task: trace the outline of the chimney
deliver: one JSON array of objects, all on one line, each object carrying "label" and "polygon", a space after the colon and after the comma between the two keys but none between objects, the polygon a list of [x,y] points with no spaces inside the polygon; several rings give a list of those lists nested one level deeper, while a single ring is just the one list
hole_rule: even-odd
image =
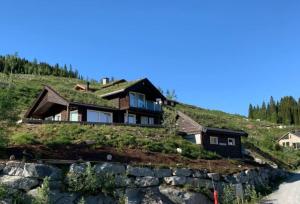
[{"label": "chimney", "polygon": [[101,79],[101,84],[104,85],[108,84],[109,82],[109,78],[107,77],[105,77]]},{"label": "chimney", "polygon": [[90,89],[90,82],[87,82],[86,85],[86,91],[89,91]]}]

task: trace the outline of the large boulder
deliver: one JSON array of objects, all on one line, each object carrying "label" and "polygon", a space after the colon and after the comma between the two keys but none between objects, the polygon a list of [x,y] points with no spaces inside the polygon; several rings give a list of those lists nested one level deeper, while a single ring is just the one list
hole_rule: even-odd
[{"label": "large boulder", "polygon": [[29,163],[25,163],[23,172],[22,176],[24,177],[28,177],[42,179],[49,176],[50,180],[59,180],[63,177],[62,176],[61,170],[55,167],[43,164]]},{"label": "large boulder", "polygon": [[150,176],[154,176],[154,172],[149,168],[145,167],[136,167],[128,166],[127,169],[127,174],[131,176],[141,177]]},{"label": "large boulder", "polygon": [[10,188],[26,191],[28,191],[39,185],[39,181],[37,179],[33,178],[27,178],[19,176],[12,176],[4,175],[0,177],[0,183],[1,183],[9,187]]},{"label": "large boulder", "polygon": [[125,192],[125,204],[140,204],[143,198],[144,194],[140,189],[136,188],[127,188]]},{"label": "large boulder", "polygon": [[209,173],[207,174],[208,178],[213,179],[215,181],[219,181],[220,179],[220,174],[218,173]]},{"label": "large boulder", "polygon": [[135,185],[140,186],[138,187],[143,187],[158,186],[159,184],[159,179],[155,177],[148,176],[146,177],[137,177],[135,181]]},{"label": "large boulder", "polygon": [[153,169],[153,170],[155,177],[160,178],[168,177],[172,176],[172,170],[170,169]]},{"label": "large boulder", "polygon": [[69,169],[69,173],[74,174],[83,174],[85,172],[87,165],[87,163],[83,163],[77,164],[79,163],[75,163],[71,164]]},{"label": "large boulder", "polygon": [[114,163],[110,163],[106,162],[104,163],[95,165],[95,169],[96,173],[102,173],[119,174],[125,174],[126,170],[125,171],[125,166],[121,164]]},{"label": "large boulder", "polygon": [[[76,203],[76,200],[80,197],[76,194],[72,193],[62,193],[57,190],[53,190],[55,191],[50,191],[50,199],[51,203],[60,204],[72,204]],[[38,195],[38,190],[37,188],[32,190],[28,192],[27,191],[27,196],[31,197],[32,198],[36,198]]]},{"label": "large boulder", "polygon": [[160,193],[164,195],[168,198],[174,203],[177,204],[212,204],[212,201],[207,198],[207,197],[200,193],[190,192],[185,191],[181,189],[164,186],[160,186],[159,189]]},{"label": "large boulder", "polygon": [[115,183],[116,187],[123,187],[130,186],[134,183],[133,180],[134,180],[133,178],[129,178],[123,175],[116,175],[115,178]]},{"label": "large boulder", "polygon": [[187,179],[186,177],[172,176],[170,177],[165,177],[164,179],[165,183],[173,186],[181,186],[186,184]]},{"label": "large boulder", "polygon": [[3,173],[4,175],[17,176],[21,176],[23,175],[23,171],[25,163],[16,161],[11,161],[7,162],[5,167],[3,169]]},{"label": "large boulder", "polygon": [[[105,196],[101,194],[100,195],[94,196],[89,196],[84,198],[85,202],[85,204],[117,204],[117,201],[116,201],[112,198],[108,196]],[[77,204],[79,202],[78,200]]]},{"label": "large boulder", "polygon": [[207,171],[205,170],[194,170],[192,174],[192,177],[201,178],[208,178],[207,173]]},{"label": "large boulder", "polygon": [[187,177],[191,175],[192,171],[189,169],[184,168],[180,169],[174,169],[173,171],[173,175],[176,176],[183,176]]}]

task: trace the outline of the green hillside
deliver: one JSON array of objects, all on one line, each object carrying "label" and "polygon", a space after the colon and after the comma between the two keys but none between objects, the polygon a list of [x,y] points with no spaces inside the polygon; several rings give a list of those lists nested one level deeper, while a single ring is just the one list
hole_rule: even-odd
[{"label": "green hillside", "polygon": [[[137,127],[120,127],[113,129],[110,126],[89,128],[63,124],[61,125],[44,125],[34,130],[22,125],[15,126],[15,125],[9,127],[9,131],[7,132],[9,145],[23,144],[43,144],[47,145],[58,144],[70,144],[77,143],[81,140],[93,139],[97,140],[97,146],[109,146],[117,148],[129,147],[143,149],[155,152],[174,153],[177,147],[183,148],[183,155],[190,158],[206,158],[213,159],[218,158],[218,156],[200,149],[198,146],[189,143],[178,137],[171,136],[165,129],[136,128]],[[243,141],[246,147],[253,148],[257,147],[270,156],[287,165],[297,166],[300,160],[300,152],[288,149],[282,149],[276,145],[276,139],[288,131],[295,129],[295,126],[289,126],[283,129],[278,128],[279,125],[264,121],[249,120],[245,117],[225,113],[220,111],[208,110],[184,104],[179,104],[174,108],[184,112],[201,124],[205,126],[243,130],[249,133],[249,137]],[[10,79],[8,75],[0,73],[0,96],[11,83],[11,91],[16,104],[14,110],[17,112],[20,119],[42,89],[45,84],[53,87],[62,93],[74,98],[72,99],[92,103],[102,99],[94,95],[87,95],[84,97],[77,95],[73,88],[77,83],[86,83],[85,81],[74,78],[67,78],[51,76],[44,76],[15,74]],[[102,86],[94,82],[90,85],[98,89]],[[109,105],[109,102],[104,100],[105,104]]]}]

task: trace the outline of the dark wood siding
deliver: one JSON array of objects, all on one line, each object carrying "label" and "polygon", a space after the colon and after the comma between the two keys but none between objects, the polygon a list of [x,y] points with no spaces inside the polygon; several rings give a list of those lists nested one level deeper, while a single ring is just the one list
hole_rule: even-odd
[{"label": "dark wood siding", "polygon": [[[238,158],[242,157],[241,146],[241,136],[231,135],[213,135],[203,134],[202,139],[202,145],[204,149],[215,152],[220,155],[224,157],[227,157]],[[217,137],[218,137],[218,140],[219,144],[210,144],[210,136]],[[228,145],[228,138],[234,138],[235,140],[235,144],[234,146]]]}]

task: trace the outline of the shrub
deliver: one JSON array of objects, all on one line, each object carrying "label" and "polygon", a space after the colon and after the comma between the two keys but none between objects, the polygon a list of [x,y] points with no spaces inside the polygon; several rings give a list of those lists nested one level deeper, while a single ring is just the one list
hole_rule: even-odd
[{"label": "shrub", "polygon": [[7,193],[6,186],[5,186],[2,184],[0,184],[0,199],[4,199]]},{"label": "shrub", "polygon": [[72,173],[68,175],[68,186],[69,191],[74,192],[78,192],[86,194],[98,194],[96,193],[101,192],[107,195],[113,195],[115,187],[115,177],[109,173],[105,173],[97,174],[94,167],[93,168],[89,162],[84,173],[82,174],[76,174]]},{"label": "shrub", "polygon": [[10,138],[12,143],[15,144],[20,145],[31,144],[35,144],[37,143],[37,139],[35,138],[37,138],[35,134],[27,132],[18,132],[11,136],[11,138]]},{"label": "shrub", "polygon": [[42,186],[38,188],[37,192],[37,196],[36,197],[33,201],[33,204],[50,204],[52,203],[50,197],[50,192],[49,181],[49,177],[45,177],[43,182]]}]

